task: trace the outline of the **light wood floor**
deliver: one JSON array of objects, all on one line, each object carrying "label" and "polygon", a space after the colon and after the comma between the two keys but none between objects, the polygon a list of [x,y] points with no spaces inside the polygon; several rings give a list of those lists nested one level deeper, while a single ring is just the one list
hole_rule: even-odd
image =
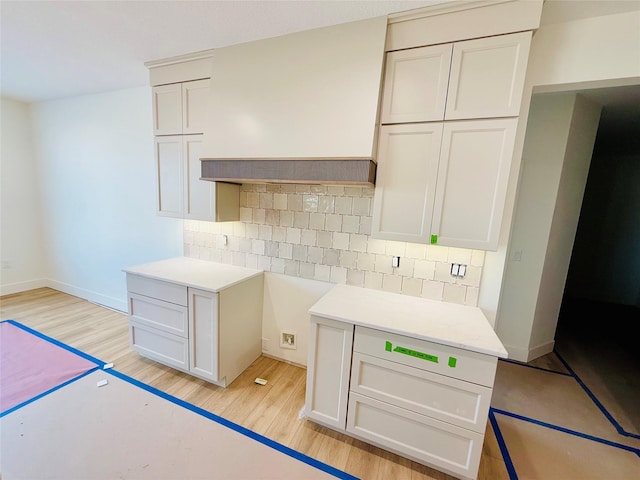
[{"label": "light wood floor", "polygon": [[[365,480],[424,480],[429,479],[448,480],[452,477],[300,418],[299,414],[304,404],[306,369],[266,357],[260,357],[226,389],[218,387],[142,357],[128,347],[127,315],[93,304],[85,300],[47,288],[0,297],[0,316],[2,320],[12,319],[107,362],[114,362],[114,368],[134,378],[252,430],[314,458]],[[492,428],[488,424],[478,480],[508,480],[508,475]],[[268,383],[265,387],[254,383],[255,377],[267,378]]]}]

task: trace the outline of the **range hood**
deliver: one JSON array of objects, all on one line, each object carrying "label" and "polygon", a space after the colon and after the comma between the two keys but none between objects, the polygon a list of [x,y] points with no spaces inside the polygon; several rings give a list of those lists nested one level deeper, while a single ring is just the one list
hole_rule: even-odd
[{"label": "range hood", "polygon": [[238,183],[292,183],[373,185],[375,177],[375,148],[387,21],[386,16],[315,29],[223,48],[214,51],[207,117],[202,154],[202,179]]}]

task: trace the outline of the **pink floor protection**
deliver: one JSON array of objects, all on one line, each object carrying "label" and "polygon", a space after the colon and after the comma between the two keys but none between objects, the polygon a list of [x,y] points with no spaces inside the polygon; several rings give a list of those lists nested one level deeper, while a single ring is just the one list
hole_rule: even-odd
[{"label": "pink floor protection", "polygon": [[65,383],[99,366],[94,362],[39,336],[8,321],[2,321],[0,325],[0,415]]}]

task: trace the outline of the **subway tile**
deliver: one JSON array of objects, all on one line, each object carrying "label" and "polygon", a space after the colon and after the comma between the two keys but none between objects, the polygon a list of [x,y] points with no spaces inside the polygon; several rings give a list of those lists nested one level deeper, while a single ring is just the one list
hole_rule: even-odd
[{"label": "subway tile", "polygon": [[300,262],[295,260],[285,260],[285,265],[284,274],[294,276],[299,276],[299,266]]},{"label": "subway tile", "polygon": [[358,252],[357,257],[357,269],[364,271],[375,271],[375,255],[373,254]]},{"label": "subway tile", "polygon": [[311,246],[315,246],[317,243],[317,230],[303,229],[301,233],[301,243],[304,245]]},{"label": "subway tile", "polygon": [[233,252],[232,257],[232,265],[241,267],[245,267],[246,265],[246,253],[240,252]]},{"label": "subway tile", "polygon": [[309,224],[310,214],[306,212],[294,212],[294,227],[299,228],[305,229],[309,228]]},{"label": "subway tile", "polygon": [[402,279],[403,277],[395,275],[385,274],[383,278],[382,290],[389,292],[396,293],[402,293]]},{"label": "subway tile", "polygon": [[312,263],[318,264],[322,264],[324,259],[324,249],[320,247],[308,247],[307,253],[308,255],[308,261]]},{"label": "subway tile", "polygon": [[246,206],[250,208],[259,208],[260,206],[260,194],[255,192],[247,192],[246,201]]},{"label": "subway tile", "polygon": [[246,234],[246,228],[245,223],[239,222],[233,222],[233,233],[231,233],[235,236],[244,237]]},{"label": "subway tile", "polygon": [[278,257],[283,259],[287,259],[291,260],[293,257],[293,245],[291,244],[280,242],[279,245],[279,250]]},{"label": "subway tile", "polygon": [[255,240],[251,240],[251,253],[257,255],[264,255],[265,253],[265,241],[263,240],[257,240],[253,239]]},{"label": "subway tile", "polygon": [[341,231],[342,227],[342,216],[338,214],[326,214],[325,223],[325,229],[328,231],[332,231],[337,232]]},{"label": "subway tile", "polygon": [[385,252],[387,255],[404,257],[406,253],[406,242],[390,241],[386,241],[386,250]]},{"label": "subway tile", "polygon": [[303,211],[303,199],[302,195],[298,194],[288,194],[288,210],[291,211]]},{"label": "subway tile", "polygon": [[365,272],[351,269],[347,271],[347,279],[346,281],[347,285],[362,287],[364,286],[364,278]]},{"label": "subway tile", "polygon": [[345,193],[345,187],[343,186],[330,185],[328,186],[327,187],[327,193],[330,195],[339,196],[343,196]]},{"label": "subway tile", "polygon": [[485,258],[485,251],[481,250],[472,250],[470,265],[479,267],[483,267]]},{"label": "subway tile", "polygon": [[414,266],[414,277],[421,279],[433,280],[435,274],[436,262],[425,260],[416,260]]},{"label": "subway tile", "polygon": [[360,217],[359,232],[357,233],[363,234],[368,236],[371,235],[372,217],[366,217],[362,216],[364,217]]},{"label": "subway tile", "polygon": [[315,271],[316,265],[315,265],[311,263],[304,262],[300,262],[299,267],[299,271],[300,277],[309,279],[313,279],[315,275]]},{"label": "subway tile", "polygon": [[448,248],[436,245],[427,245],[426,259],[438,262],[448,262]]},{"label": "subway tile", "polygon": [[210,261],[218,262],[221,263],[221,255],[222,251],[219,249],[209,249],[210,254],[209,256]]},{"label": "subway tile", "polygon": [[456,277],[451,276],[451,263],[437,262],[435,264],[434,280],[449,283],[456,283]]},{"label": "subway tile", "polygon": [[402,294],[414,296],[421,296],[422,290],[422,280],[417,278],[403,277],[402,281],[401,292]]},{"label": "subway tile", "polygon": [[364,287],[374,289],[381,290],[383,283],[383,274],[378,273],[374,272],[368,272],[368,270],[365,274]]},{"label": "subway tile", "polygon": [[245,265],[247,268],[258,269],[258,261],[259,255],[253,254],[246,254],[246,265]]},{"label": "subway tile", "polygon": [[272,238],[273,227],[269,225],[258,225],[259,231],[259,239],[266,240],[271,240]]},{"label": "subway tile", "polygon": [[280,223],[279,221],[280,226],[285,227],[293,227],[294,219],[294,212],[290,211],[280,211]]},{"label": "subway tile", "polygon": [[465,304],[466,292],[466,287],[461,285],[451,284],[444,284],[443,301],[460,304]]},{"label": "subway tile", "polygon": [[337,198],[333,196],[326,195],[318,197],[318,212],[325,213],[335,213],[335,198]]},{"label": "subway tile", "polygon": [[419,260],[422,260],[426,258],[426,244],[406,243],[406,256],[412,258]]},{"label": "subway tile", "polygon": [[272,257],[262,256],[258,258],[258,264],[257,268],[261,270],[268,271],[272,271]]},{"label": "subway tile", "polygon": [[364,235],[358,234],[350,234],[350,249],[357,252],[368,252],[368,237]]},{"label": "subway tile", "polygon": [[240,240],[239,251],[245,253],[251,253],[252,251],[252,244],[253,240],[248,238],[240,238]]},{"label": "subway tile", "polygon": [[311,185],[310,188],[310,192],[316,194],[320,194],[325,195],[327,192],[327,186],[323,185]]},{"label": "subway tile", "polygon": [[357,198],[353,198],[353,207],[352,212],[354,215],[365,216],[370,216],[371,214],[370,207],[371,209],[371,199],[366,197],[361,197]]},{"label": "subway tile", "polygon": [[394,273],[401,276],[406,277],[414,277],[414,270],[415,260],[407,257],[400,257],[399,267],[394,268]]},{"label": "subway tile", "polygon": [[345,250],[341,250],[339,260],[339,265],[346,268],[355,269],[357,262],[357,253]]},{"label": "subway tile", "polygon": [[458,279],[458,283],[470,287],[480,287],[481,274],[482,270],[481,267],[467,265],[466,269],[465,276]]},{"label": "subway tile", "polygon": [[323,263],[326,265],[333,266],[337,266],[339,265],[339,261],[340,251],[335,249],[325,249],[324,252],[324,258]]},{"label": "subway tile", "polygon": [[334,232],[332,242],[332,248],[342,250],[349,250],[349,233]]},{"label": "subway tile", "polygon": [[183,234],[183,240],[186,245],[193,245],[194,243],[194,238],[195,236],[193,231],[184,231]]},{"label": "subway tile", "polygon": [[274,241],[265,241],[265,248],[264,255],[271,257],[278,257],[279,255],[279,248],[280,242]]},{"label": "subway tile", "polygon": [[365,186],[364,188],[363,186],[362,196],[367,197],[374,197],[375,190],[373,186]]},{"label": "subway tile", "polygon": [[255,191],[255,184],[246,183],[240,185],[240,190],[249,192],[250,191]]},{"label": "subway tile", "polygon": [[293,244],[300,244],[301,242],[301,229],[293,227],[289,227],[291,228],[287,228],[286,238],[286,242]]},{"label": "subway tile", "polygon": [[315,270],[314,279],[320,281],[326,281],[326,282],[330,281],[331,269],[331,267],[327,265],[322,265],[318,264],[315,266]]},{"label": "subway tile", "polygon": [[277,210],[287,210],[288,206],[288,201],[287,203],[288,196],[287,194],[281,193],[276,193],[273,197],[273,208]]},{"label": "subway tile", "polygon": [[303,195],[303,211],[312,213],[318,212],[318,196],[309,194],[310,195]]},{"label": "subway tile", "polygon": [[[265,224],[265,220],[266,216],[265,211],[264,209],[255,208],[254,210],[253,208],[253,222],[257,224]],[[225,223],[229,223],[224,221],[223,226]]]},{"label": "subway tile", "polygon": [[293,260],[302,261],[307,261],[307,252],[308,248],[307,246],[299,245],[293,245]]},{"label": "subway tile", "polygon": [[270,271],[274,273],[277,273],[284,274],[285,268],[285,260],[281,258],[271,258],[271,266]]},{"label": "subway tile", "polygon": [[267,189],[265,184],[255,184],[255,191],[260,193],[264,193],[268,190]]},{"label": "subway tile", "polygon": [[278,193],[281,191],[280,186],[279,184],[267,184],[266,187],[267,192],[274,193]]},{"label": "subway tile", "polygon": [[322,231],[318,231],[317,234],[317,245],[320,247],[327,248],[331,248],[333,243],[333,234],[332,232]]},{"label": "subway tile", "polygon": [[353,215],[344,215],[342,223],[342,231],[348,233],[359,233],[360,221],[360,217]]},{"label": "subway tile", "polygon": [[296,191],[296,185],[294,184],[282,184],[281,183],[280,188],[281,193],[295,193]]},{"label": "subway tile", "polygon": [[346,284],[347,276],[347,269],[343,267],[335,266],[331,266],[331,271],[330,278],[331,282],[339,284]]},{"label": "subway tile", "polygon": [[375,271],[379,273],[388,274],[392,274],[393,272],[392,264],[392,260],[390,256],[384,255],[379,255],[375,254]]},{"label": "subway tile", "polygon": [[273,209],[273,194],[271,193],[261,193],[260,196],[260,208],[267,209]]},{"label": "subway tile", "polygon": [[[221,222],[220,225],[220,234],[229,235],[233,235],[234,229],[234,227],[237,222]],[[255,211],[254,213],[254,219],[255,217]]]},{"label": "subway tile", "polygon": [[363,187],[346,186],[345,188],[344,195],[347,196],[357,196],[359,197],[363,195]]},{"label": "subway tile", "polygon": [[339,214],[352,215],[353,198],[344,196],[346,197],[336,197],[335,202],[335,213]]},{"label": "subway tile", "polygon": [[386,240],[376,239],[369,237],[367,241],[367,252],[375,254],[386,254]]},{"label": "subway tile", "polygon": [[465,304],[471,306],[477,306],[479,294],[479,288],[475,287],[467,287],[466,291]]},{"label": "subway tile", "polygon": [[240,207],[239,212],[239,217],[241,222],[250,222],[252,221],[252,217],[253,209],[250,208]]},{"label": "subway tile", "polygon": [[423,283],[421,296],[428,299],[441,301],[443,297],[444,288],[444,284],[445,283],[431,280],[424,280]]},{"label": "subway tile", "polygon": [[309,228],[317,230],[324,230],[325,226],[325,214],[319,213],[310,213]]},{"label": "subway tile", "polygon": [[298,184],[296,186],[296,192],[299,193],[309,193],[310,191],[310,185],[306,185]]},{"label": "subway tile", "polygon": [[276,226],[272,227],[272,240],[278,242],[282,242],[286,241],[286,227],[274,227]]},{"label": "subway tile", "polygon": [[245,234],[247,238],[258,239],[259,239],[260,233],[259,235],[260,226],[256,224],[248,223],[249,224],[245,224]]}]

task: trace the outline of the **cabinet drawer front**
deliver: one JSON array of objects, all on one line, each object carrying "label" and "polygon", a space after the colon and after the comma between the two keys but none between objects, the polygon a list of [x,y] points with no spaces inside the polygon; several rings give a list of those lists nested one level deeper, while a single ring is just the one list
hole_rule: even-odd
[{"label": "cabinet drawer front", "polygon": [[347,431],[360,438],[422,463],[433,466],[444,471],[469,478],[476,478],[483,443],[484,435],[429,418],[352,392],[349,401]]},{"label": "cabinet drawer front", "polygon": [[133,293],[129,293],[129,311],[130,319],[136,321],[141,324],[186,338],[188,337],[188,312],[187,307],[170,303]]},{"label": "cabinet drawer front", "polygon": [[495,357],[413,338],[357,326],[355,334],[354,345],[355,351],[409,366],[433,372],[485,386],[493,387],[497,362],[497,358]]},{"label": "cabinet drawer front", "polygon": [[381,359],[355,352],[353,359],[351,382],[351,390],[376,399],[465,428],[484,434],[491,397],[492,389],[482,386]]},{"label": "cabinet drawer front", "polygon": [[147,357],[169,366],[188,371],[188,339],[151,328],[131,320],[129,324],[130,341],[131,347],[143,356]]},{"label": "cabinet drawer front", "polygon": [[168,302],[180,305],[187,306],[187,287],[173,283],[157,280],[136,275],[127,274],[127,287],[128,291],[134,293],[162,300]]}]

